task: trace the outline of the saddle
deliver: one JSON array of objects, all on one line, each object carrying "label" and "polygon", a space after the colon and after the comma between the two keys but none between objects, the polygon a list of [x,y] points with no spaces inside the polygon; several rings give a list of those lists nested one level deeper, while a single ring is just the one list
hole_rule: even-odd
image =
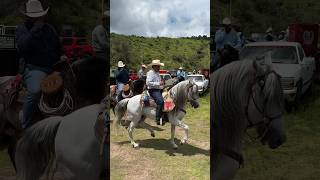
[{"label": "saddle", "polygon": [[53,72],[53,73],[49,75],[45,78],[42,81],[40,87],[41,87],[41,91],[46,95],[49,95],[54,94],[61,91],[63,88],[63,80],[59,72]]},{"label": "saddle", "polygon": [[[175,105],[172,98],[171,97],[169,91],[165,90],[162,94],[164,101],[163,113],[164,112],[169,112],[173,110],[175,106]],[[140,103],[141,105],[146,107],[148,106],[152,107],[156,107],[157,105],[154,99],[152,98],[147,90],[146,90],[142,93]]]}]

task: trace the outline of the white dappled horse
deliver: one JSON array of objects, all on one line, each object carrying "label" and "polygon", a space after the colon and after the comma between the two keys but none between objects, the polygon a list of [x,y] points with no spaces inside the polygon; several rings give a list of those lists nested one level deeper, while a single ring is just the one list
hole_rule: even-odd
[{"label": "white dappled horse", "polygon": [[[189,101],[192,107],[197,108],[199,107],[198,99],[199,97],[198,88],[193,80],[186,80],[179,83],[170,89],[169,93],[175,104],[175,108],[171,111],[168,114],[169,123],[171,123],[171,143],[174,149],[178,147],[174,141],[175,131],[175,127],[178,126],[184,129],[185,135],[181,141],[181,145],[182,144],[186,143],[188,139],[188,134],[189,126],[182,122],[182,120],[186,114],[185,107],[187,102]],[[145,106],[140,103],[141,97],[143,95],[137,95],[129,99],[125,99],[121,101],[116,105],[115,112],[116,116],[115,125],[117,126],[120,122],[125,114],[127,114],[127,120],[131,121],[128,130],[130,140],[133,147],[135,148],[139,146],[139,144],[135,142],[132,135],[134,128],[139,126],[146,129],[150,131],[151,134],[154,138],[154,132],[148,124],[144,122],[145,118],[155,119],[156,113],[155,107]]]}]

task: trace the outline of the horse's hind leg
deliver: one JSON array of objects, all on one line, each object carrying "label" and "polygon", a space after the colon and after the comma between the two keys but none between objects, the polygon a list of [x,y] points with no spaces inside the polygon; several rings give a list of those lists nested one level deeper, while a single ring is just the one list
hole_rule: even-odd
[{"label": "horse's hind leg", "polygon": [[188,125],[187,125],[183,123],[179,120],[178,121],[177,125],[185,130],[185,135],[181,141],[181,144],[185,144],[187,142],[188,138],[188,133],[189,129]]},{"label": "horse's hind leg", "polygon": [[153,137],[155,137],[155,134],[151,126],[143,121],[145,120],[143,119],[139,122],[139,126],[148,130],[151,134],[149,134]]},{"label": "horse's hind leg", "polygon": [[129,138],[133,147],[135,148],[139,147],[139,144],[134,141],[133,139],[133,135],[132,134],[135,127],[137,127],[137,124],[133,121],[132,120],[128,128],[128,130]]}]

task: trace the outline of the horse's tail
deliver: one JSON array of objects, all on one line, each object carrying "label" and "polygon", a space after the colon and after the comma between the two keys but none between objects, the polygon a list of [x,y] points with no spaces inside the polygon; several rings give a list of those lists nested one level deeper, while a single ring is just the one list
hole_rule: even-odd
[{"label": "horse's tail", "polygon": [[115,116],[116,116],[114,125],[117,131],[119,124],[120,126],[121,120],[125,114],[126,114],[128,101],[131,99],[128,98],[126,99],[124,99],[119,102],[118,103],[115,108]]},{"label": "horse's tail", "polygon": [[55,152],[55,137],[62,118],[60,117],[50,117],[39,122],[35,124],[25,131],[21,139],[17,143],[15,159],[17,167],[17,180],[38,180],[44,173],[47,167],[50,169],[52,164]]}]

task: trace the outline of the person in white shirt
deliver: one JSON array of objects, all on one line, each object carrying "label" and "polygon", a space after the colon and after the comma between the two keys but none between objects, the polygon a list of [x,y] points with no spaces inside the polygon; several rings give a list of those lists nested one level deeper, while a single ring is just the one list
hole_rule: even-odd
[{"label": "person in white shirt", "polygon": [[164,101],[162,95],[162,91],[164,83],[161,79],[159,72],[160,68],[160,66],[164,66],[164,63],[161,63],[160,60],[152,60],[152,63],[148,65],[152,67],[152,69],[151,70],[147,72],[147,76],[146,81],[147,88],[150,95],[155,101],[157,105],[156,112],[156,119],[157,125],[161,125],[162,111],[164,103]]},{"label": "person in white shirt", "polygon": [[105,11],[101,18],[101,24],[97,25],[94,29],[92,33],[92,46],[95,53],[97,57],[100,57],[107,60],[108,55],[109,43],[109,38],[108,34],[109,30],[109,26],[110,22],[109,21],[110,13],[108,9],[107,11]]},{"label": "person in white shirt", "polygon": [[139,79],[144,79],[145,80],[146,79],[146,75],[145,71],[147,66],[143,64],[142,63],[141,68],[138,72]]},{"label": "person in white shirt", "polygon": [[187,74],[186,73],[183,69],[183,67],[179,67],[178,71],[177,72],[177,76],[179,80],[179,82],[183,81],[187,78]]}]

